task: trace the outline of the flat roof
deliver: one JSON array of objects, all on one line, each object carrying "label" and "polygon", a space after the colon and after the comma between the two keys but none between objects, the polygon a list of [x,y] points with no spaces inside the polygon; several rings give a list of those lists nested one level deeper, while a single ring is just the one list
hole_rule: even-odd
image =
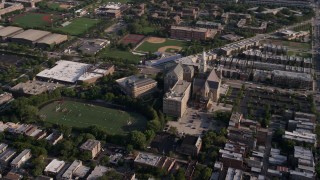
[{"label": "flat roof", "polygon": [[44,37],[37,41],[37,43],[41,43],[50,45],[53,44],[58,44],[62,42],[67,40],[68,38],[68,36],[67,35],[57,34],[53,33],[55,34],[50,34]]},{"label": "flat roof", "polygon": [[148,165],[153,166],[155,167],[158,164],[162,157],[161,156],[153,155],[155,154],[145,153],[139,152],[139,153],[136,157],[134,161],[135,162]]},{"label": "flat roof", "polygon": [[80,148],[84,150],[90,150],[90,151],[95,148],[99,143],[100,145],[100,141],[91,139],[87,140],[84,144],[82,144]]},{"label": "flat roof", "polygon": [[87,180],[94,180],[102,176],[108,171],[110,170],[110,168],[103,166],[99,165],[97,166],[96,166],[89,176],[88,175]]},{"label": "flat roof", "polygon": [[179,30],[190,31],[202,32],[206,32],[209,30],[205,28],[198,28],[200,27],[194,28],[189,27],[177,26],[171,26],[171,29]]},{"label": "flat roof", "polygon": [[166,92],[165,99],[167,99],[181,101],[182,99],[185,95],[186,90],[191,86],[191,83],[183,80],[179,80],[173,87],[167,94]]},{"label": "flat roof", "polygon": [[297,78],[308,81],[312,81],[313,80],[311,75],[306,73],[301,73],[286,71],[277,70],[273,70],[273,74],[277,76],[284,76],[293,78]]},{"label": "flat roof", "polygon": [[82,75],[91,67],[91,65],[82,63],[75,62],[69,61],[61,60],[55,63],[57,65],[50,69],[47,69],[37,74],[37,77],[43,78],[52,79],[65,82],[71,83],[75,83],[79,78]]},{"label": "flat roof", "polygon": [[65,162],[64,161],[60,161],[56,159],[53,159],[46,167],[44,171],[47,172],[58,173],[62,168],[65,164]]},{"label": "flat roof", "polygon": [[14,34],[15,33],[19,32],[19,31],[23,30],[22,28],[18,27],[10,26],[6,26],[8,27],[1,28],[0,31],[0,37],[6,37]]},{"label": "flat roof", "polygon": [[51,34],[51,32],[39,30],[29,29],[27,30],[22,32],[12,37],[14,39],[23,39],[28,40],[33,42],[38,40],[50,34]]},{"label": "flat roof", "polygon": [[19,92],[32,95],[37,95],[50,90],[53,90],[59,87],[64,86],[59,84],[46,82],[38,81],[28,81],[24,83],[20,83],[10,89],[12,91]]},{"label": "flat roof", "polygon": [[0,156],[0,160],[5,161],[5,162],[9,160],[10,158],[16,154],[16,151],[12,149],[7,149],[7,150],[3,152]]},{"label": "flat roof", "polygon": [[25,158],[25,154],[26,155],[32,151],[30,149],[26,149],[24,150],[14,159],[13,160],[11,163],[12,164],[18,164],[20,160],[21,161],[25,161],[29,159],[30,158]]},{"label": "flat roof", "polygon": [[158,82],[150,78],[140,77],[141,76],[131,75],[133,76],[126,77],[119,79],[116,80],[116,81],[120,86],[128,88],[126,87],[142,87],[153,83],[157,83]]},{"label": "flat roof", "polygon": [[82,165],[82,162],[79,160],[74,160],[73,162],[64,173],[63,172],[62,178],[68,179],[72,178],[73,172]]}]

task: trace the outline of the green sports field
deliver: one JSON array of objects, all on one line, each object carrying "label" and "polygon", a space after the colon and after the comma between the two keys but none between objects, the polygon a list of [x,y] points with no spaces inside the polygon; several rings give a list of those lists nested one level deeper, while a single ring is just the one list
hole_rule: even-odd
[{"label": "green sports field", "polygon": [[167,46],[175,46],[183,48],[187,46],[187,43],[184,41],[175,40],[171,39],[165,39],[165,42],[161,43],[153,43],[146,41],[145,41],[136,49],[137,51],[148,52],[157,52],[159,49],[160,48]]},{"label": "green sports field", "polygon": [[16,25],[25,28],[40,28],[51,25],[51,20],[55,21],[58,17],[54,15],[47,14],[33,13],[28,13],[24,14],[18,15],[13,18],[13,22],[15,26]]},{"label": "green sports field", "polygon": [[108,47],[104,49],[99,53],[99,57],[106,58],[119,58],[125,60],[127,60],[127,63],[138,64],[140,62],[141,58],[137,55],[135,55],[128,51],[124,51],[114,48],[110,48]]},{"label": "green sports field", "polygon": [[144,129],[146,125],[147,121],[145,117],[140,114],[132,112],[128,112],[120,110],[93,105],[90,104],[72,101],[64,101],[60,102],[56,101],[45,106],[40,110],[40,114],[43,119],[48,122],[57,124],[61,124],[73,127],[86,127],[90,126],[95,125],[104,129],[111,134],[124,134],[130,131],[140,129]]},{"label": "green sports field", "polygon": [[76,35],[74,36],[80,35],[84,33],[92,27],[99,23],[99,20],[95,19],[85,18],[79,18],[72,20],[70,24],[64,27],[56,28],[55,29],[63,33],[65,33],[71,35]]}]

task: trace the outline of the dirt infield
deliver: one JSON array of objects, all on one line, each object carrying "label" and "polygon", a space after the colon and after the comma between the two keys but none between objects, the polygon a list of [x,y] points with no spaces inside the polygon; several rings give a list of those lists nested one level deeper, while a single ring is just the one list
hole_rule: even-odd
[{"label": "dirt infield", "polygon": [[167,40],[165,38],[151,37],[149,37],[146,41],[150,43],[163,43]]},{"label": "dirt infield", "polygon": [[69,9],[75,6],[71,5],[65,4],[60,4],[60,6],[59,7],[63,9]]},{"label": "dirt infield", "polygon": [[179,46],[165,46],[160,48],[159,47],[158,52],[165,52],[169,49],[174,49],[178,51],[179,51],[183,48]]}]

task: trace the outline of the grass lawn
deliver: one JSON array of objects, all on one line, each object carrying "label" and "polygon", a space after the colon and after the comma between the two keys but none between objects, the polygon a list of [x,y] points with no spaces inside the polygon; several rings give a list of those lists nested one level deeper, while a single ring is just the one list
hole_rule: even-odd
[{"label": "grass lawn", "polygon": [[119,58],[128,60],[129,63],[137,64],[141,60],[140,56],[132,54],[131,52],[127,51],[123,51],[118,49],[112,48],[104,48],[99,54],[100,57],[107,58]]},{"label": "grass lawn", "polygon": [[84,33],[89,29],[94,26],[98,23],[99,23],[99,20],[87,18],[78,18],[76,19],[75,19],[68,25],[64,27],[57,28],[55,29],[60,31],[60,32],[68,34],[78,36],[76,35],[80,35]]},{"label": "grass lawn", "polygon": [[165,39],[167,40],[163,43],[151,43],[146,41],[141,44],[136,50],[138,51],[149,52],[149,51],[152,52],[157,52],[159,48],[166,46],[178,46],[183,48],[183,47],[187,46],[187,43],[185,41],[181,41],[169,39]]},{"label": "grass lawn", "polygon": [[138,33],[141,34],[147,34],[152,33],[156,31],[156,28],[154,27],[146,26],[148,27],[143,27],[142,31]]},{"label": "grass lawn", "polygon": [[51,25],[51,18],[56,19],[54,18],[58,18],[56,16],[52,16],[52,18],[50,14],[31,13],[30,13],[26,13],[28,14],[22,14],[15,17],[14,17],[13,21],[14,25],[16,25],[25,28],[40,28]]},{"label": "grass lawn", "polygon": [[[93,105],[90,105],[85,103],[70,101],[65,101],[59,105],[59,101],[56,101],[43,107],[40,111],[40,115],[45,115],[44,121],[57,124],[62,124],[67,126],[76,127],[86,127],[90,126],[95,125],[104,129],[111,134],[124,134],[130,131],[138,129],[143,129],[146,127],[147,119],[140,114],[131,112],[127,112],[120,110]],[[56,112],[56,110],[60,105],[60,107]]]}]

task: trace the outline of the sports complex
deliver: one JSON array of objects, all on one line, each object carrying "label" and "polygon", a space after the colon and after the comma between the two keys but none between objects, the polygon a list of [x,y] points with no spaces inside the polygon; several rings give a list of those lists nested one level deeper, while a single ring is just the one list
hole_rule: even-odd
[{"label": "sports complex", "polygon": [[95,105],[88,103],[78,102],[76,101],[62,100],[60,101],[55,101],[42,107],[39,112],[40,116],[44,121],[56,124],[60,124],[72,127],[86,127],[94,125],[99,127],[105,130],[111,134],[125,134],[130,131],[135,130],[140,130],[145,128],[147,123],[147,119],[139,113],[132,112]]}]

